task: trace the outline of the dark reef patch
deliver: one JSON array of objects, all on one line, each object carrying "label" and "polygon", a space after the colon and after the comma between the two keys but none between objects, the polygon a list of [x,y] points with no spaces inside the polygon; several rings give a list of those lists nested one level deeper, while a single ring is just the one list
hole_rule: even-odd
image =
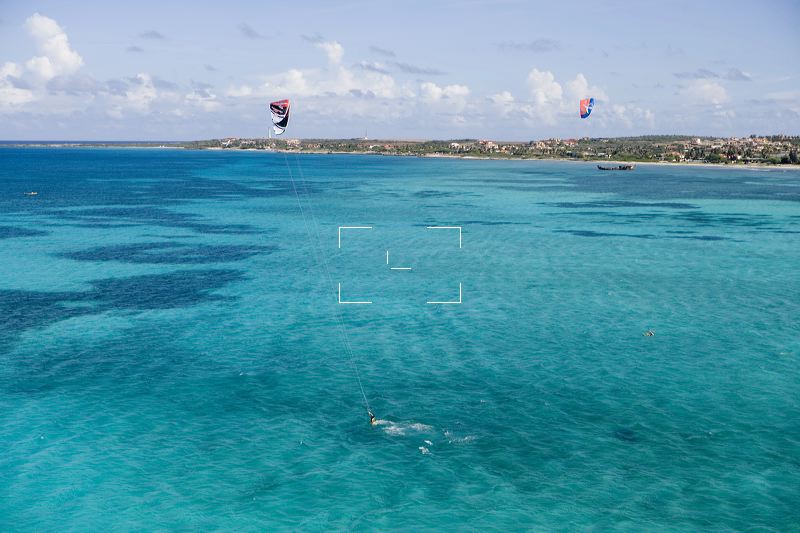
[{"label": "dark reef patch", "polygon": [[[624,237],[644,239],[686,239],[706,241],[713,241],[734,240],[727,237],[707,235],[671,235],[661,236],[653,234],[640,234],[618,233],[599,232],[588,230],[553,230],[557,233],[566,233],[577,236],[584,237]],[[667,232],[671,234],[676,232]]]},{"label": "dark reef patch", "polygon": [[630,443],[637,442],[640,440],[638,435],[634,430],[629,428],[622,427],[614,430],[613,433],[614,438],[624,442],[628,442]]},{"label": "dark reef patch", "polygon": [[614,233],[598,232],[586,230],[553,230],[558,233],[566,233],[583,237],[626,237],[644,239],[653,239],[658,237],[651,234],[634,234]]},{"label": "dark reef patch", "polygon": [[0,290],[0,315],[3,319],[0,323],[0,350],[14,338],[27,330],[45,327],[59,321],[75,317],[113,311],[139,311],[187,307],[227,299],[212,292],[227,285],[244,279],[243,273],[237,270],[224,269],[188,270],[123,278],[113,278],[90,281],[92,289],[88,291],[56,292],[13,290]]},{"label": "dark reef patch", "polygon": [[204,234],[256,234],[260,232],[256,227],[244,224],[214,224],[206,222],[200,216],[189,213],[181,213],[157,206],[132,206],[128,207],[96,207],[81,209],[59,209],[43,211],[43,213],[58,219],[68,221],[73,225],[99,229],[140,225],[157,226],[189,230]]},{"label": "dark reef patch", "polygon": [[[665,233],[695,233],[694,228],[717,228],[723,231],[731,227],[736,227],[775,233],[784,233],[791,230],[783,229],[785,225],[794,225],[794,221],[786,220],[769,214],[725,213],[710,213],[702,211],[699,207],[689,207],[689,204],[673,204],[676,210],[642,212],[630,211],[615,212],[606,210],[587,210],[587,203],[564,202],[556,204],[539,204],[569,208],[580,207],[580,210],[572,211],[568,210],[544,213],[547,216],[566,219],[574,215],[585,218],[592,223],[621,225],[657,222],[671,227],[688,228],[684,230],[666,230]],[[648,203],[641,205],[637,202],[623,202],[626,207],[652,207],[659,204]],[[609,207],[606,202],[595,203],[600,208]],[[722,240],[721,237],[705,240]]]},{"label": "dark reef patch", "polygon": [[154,264],[201,264],[239,261],[258,254],[272,252],[277,248],[270,246],[242,245],[196,245],[168,242],[151,242],[143,243],[97,247],[79,251],[63,253],[60,257],[81,261],[118,261],[131,263]]},{"label": "dark reef patch", "polygon": [[492,226],[515,225],[531,225],[530,222],[501,221],[492,221],[472,220],[461,222],[461,225],[475,225]]},{"label": "dark reef patch", "polygon": [[702,235],[698,235],[696,236],[676,236],[670,238],[683,239],[688,239],[708,241],[714,241],[733,240],[727,237],[716,236]]},{"label": "dark reef patch", "polygon": [[188,307],[194,305],[222,300],[228,298],[212,294],[212,292],[229,284],[243,279],[243,274],[237,270],[186,270],[161,274],[145,275],[126,278],[114,278],[92,281],[93,290],[88,295],[89,300],[96,304],[95,311],[132,310],[150,310]]},{"label": "dark reef patch", "polygon": [[757,229],[772,229],[777,225],[774,219],[771,215],[761,214],[717,213],[706,213],[700,211],[696,212],[681,213],[674,216],[674,219],[678,222],[690,223],[696,226],[705,227],[733,226],[754,228]]},{"label": "dark reef patch", "polygon": [[11,226],[0,226],[0,239],[4,239],[24,237],[36,237],[45,236],[49,234],[48,232],[40,230],[19,227]]},{"label": "dark reef patch", "polygon": [[538,204],[547,207],[554,207],[570,209],[601,208],[657,208],[680,209],[699,209],[699,206],[692,204],[677,202],[643,202],[623,200],[597,200],[599,201],[579,202],[543,202]]},{"label": "dark reef patch", "polygon": [[455,194],[450,192],[429,190],[423,190],[412,193],[412,196],[418,198],[447,198],[455,196]]}]

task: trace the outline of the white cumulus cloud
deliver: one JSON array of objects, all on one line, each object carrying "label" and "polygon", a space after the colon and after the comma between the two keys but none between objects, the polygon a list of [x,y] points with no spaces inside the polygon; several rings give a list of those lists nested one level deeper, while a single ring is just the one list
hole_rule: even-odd
[{"label": "white cumulus cloud", "polygon": [[324,41],[317,43],[317,46],[323,50],[327,54],[328,59],[331,63],[338,64],[341,62],[344,52],[342,45],[336,41]]},{"label": "white cumulus cloud", "polygon": [[269,79],[264,85],[264,91],[266,95],[275,94],[279,95],[288,94],[299,96],[306,96],[310,95],[314,92],[306,79],[306,75],[301,69],[291,69],[286,72],[269,77]]},{"label": "white cumulus cloud", "polygon": [[506,116],[511,113],[515,104],[515,100],[512,94],[508,91],[502,91],[502,92],[489,96],[488,99],[499,112],[501,115]]},{"label": "white cumulus cloud", "polygon": [[586,78],[583,74],[579,73],[574,80],[567,82],[567,93],[571,100],[571,101],[575,103],[581,99],[592,97],[598,100],[607,100],[608,98],[605,92],[599,87],[595,86],[591,86]]},{"label": "white cumulus cloud", "polygon": [[431,82],[425,82],[420,85],[422,98],[425,100],[430,102],[439,100],[443,98],[460,98],[469,95],[470,91],[468,87],[463,85],[449,85],[441,87]]},{"label": "white cumulus cloud", "polygon": [[[374,69],[363,69],[359,63],[354,70],[339,64],[344,53],[343,47],[337,41],[320,41],[315,44],[325,50],[332,65],[325,69],[302,69],[296,68],[269,76],[263,85],[258,89],[259,95],[267,97],[277,97],[283,95],[292,95],[296,97],[311,97],[350,96],[362,99],[390,99],[414,96],[413,92],[406,86],[399,87],[391,75]],[[236,91],[229,90],[228,96],[236,96]]]},{"label": "white cumulus cloud", "polygon": [[642,108],[634,104],[612,104],[609,109],[614,117],[627,128],[640,127],[653,128],[655,123],[655,115],[651,110]]},{"label": "white cumulus cloud", "polygon": [[555,76],[550,71],[540,71],[534,67],[529,73],[526,82],[530,92],[531,104],[524,106],[523,110],[532,118],[540,120],[548,124],[554,124],[559,113],[563,105],[563,90],[561,85],[555,80]]},{"label": "white cumulus cloud", "polygon": [[726,89],[717,82],[703,79],[694,80],[681,90],[681,94],[693,103],[702,104],[721,105],[727,102],[729,99]]},{"label": "white cumulus cloud", "polygon": [[209,112],[219,109],[221,105],[216,96],[210,89],[196,89],[185,96],[185,102],[191,106],[196,106],[204,111]]},{"label": "white cumulus cloud", "polygon": [[149,110],[150,104],[157,98],[157,92],[154,86],[152,78],[149,74],[141,73],[131,80],[131,86],[124,92],[124,105],[137,111],[144,112]]},{"label": "white cumulus cloud", "polygon": [[468,103],[468,98],[470,94],[470,89],[465,85],[455,84],[443,86],[439,86],[432,82],[425,82],[420,85],[420,97],[423,102],[438,107],[451,113],[459,113],[465,110]]},{"label": "white cumulus cloud", "polygon": [[14,62],[5,62],[0,69],[0,112],[5,111],[12,111],[22,105],[32,101],[35,99],[33,92],[27,88],[17,86],[16,82],[22,74],[22,68]]},{"label": "white cumulus cloud", "polygon": [[560,84],[556,81],[552,72],[546,71],[540,71],[534,67],[529,73],[527,79],[527,84],[534,102],[540,105],[555,104],[560,103],[563,95],[563,90]]},{"label": "white cumulus cloud", "polygon": [[249,96],[253,94],[253,89],[248,85],[244,84],[240,86],[231,86],[227,91],[225,96],[234,97],[244,97]]},{"label": "white cumulus cloud", "polygon": [[9,76],[19,78],[22,74],[23,71],[21,67],[15,63],[11,62],[5,62],[0,69],[0,78],[4,78]]},{"label": "white cumulus cloud", "polygon": [[83,59],[76,51],[71,48],[67,35],[55,20],[36,13],[27,19],[25,26],[36,42],[41,55],[32,58],[26,62],[26,68],[44,80],[49,80],[57,76],[76,72],[83,64]]}]

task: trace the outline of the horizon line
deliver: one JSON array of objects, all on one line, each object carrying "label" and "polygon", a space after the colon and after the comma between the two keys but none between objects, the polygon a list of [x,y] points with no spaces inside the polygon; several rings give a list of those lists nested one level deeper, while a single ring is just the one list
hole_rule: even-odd
[{"label": "horizon line", "polygon": [[175,139],[171,140],[159,139],[0,139],[0,144],[13,143],[155,143],[165,143],[170,144],[198,142],[231,138],[244,139],[260,139],[276,141],[284,141],[289,139],[305,141],[321,140],[338,141],[363,141],[415,142],[419,143],[492,140],[496,142],[522,143],[543,140],[558,139],[569,140],[590,139],[627,139],[653,137],[674,137],[720,139],[725,139],[759,137],[781,137],[798,138],[800,134],[772,133],[722,136],[718,135],[698,134],[653,133],[648,134],[613,136],[543,137],[520,140],[469,137],[449,138],[398,138],[378,137],[374,138],[354,137],[298,137],[274,138],[255,136],[237,136],[233,135],[195,139]]}]

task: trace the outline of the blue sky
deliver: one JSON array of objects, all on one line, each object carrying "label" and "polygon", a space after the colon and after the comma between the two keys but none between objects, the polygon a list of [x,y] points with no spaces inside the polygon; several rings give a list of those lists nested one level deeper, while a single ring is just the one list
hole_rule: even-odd
[{"label": "blue sky", "polygon": [[[177,140],[266,135],[267,101],[290,97],[294,107],[288,136],[355,137],[367,132],[370,138],[484,138],[522,140],[539,138],[667,133],[738,135],[773,133],[800,134],[800,1],[531,2],[507,0],[416,1],[218,2],[15,2],[0,0],[0,139],[148,139]],[[598,104],[589,120],[578,119],[578,98],[594,95]]]}]

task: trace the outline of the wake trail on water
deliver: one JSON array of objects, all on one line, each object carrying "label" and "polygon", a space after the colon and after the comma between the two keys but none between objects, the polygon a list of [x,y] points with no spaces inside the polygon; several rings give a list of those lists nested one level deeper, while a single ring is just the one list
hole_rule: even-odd
[{"label": "wake trail on water", "polygon": [[413,422],[407,423],[394,422],[389,420],[377,419],[375,425],[381,428],[384,433],[393,436],[404,436],[410,434],[430,434],[436,432],[435,428],[426,424]]},{"label": "wake trail on water", "polygon": [[441,434],[446,441],[445,445],[458,446],[467,445],[473,442],[478,438],[474,435],[470,435],[460,436],[447,429],[439,428],[426,424],[417,422],[398,422],[382,419],[376,419],[374,425],[381,429],[383,433],[391,437],[411,437],[418,438],[423,437],[422,443],[417,448],[422,455],[430,455],[436,440],[436,435]]}]

